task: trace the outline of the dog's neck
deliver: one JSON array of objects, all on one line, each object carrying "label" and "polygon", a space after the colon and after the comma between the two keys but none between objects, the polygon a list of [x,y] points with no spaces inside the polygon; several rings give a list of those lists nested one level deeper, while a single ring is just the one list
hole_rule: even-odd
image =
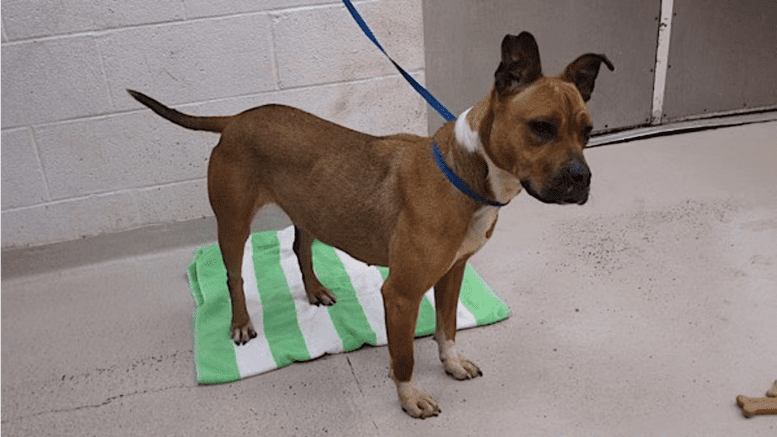
[{"label": "dog's neck", "polygon": [[480,133],[491,129],[481,129],[486,122],[490,101],[489,95],[477,104],[463,112],[457,119],[454,126],[454,133],[456,145],[471,155],[479,156],[487,164],[487,185],[491,192],[494,200],[505,204],[521,192],[521,185],[519,179],[511,173],[497,166],[490,157],[481,140]]}]

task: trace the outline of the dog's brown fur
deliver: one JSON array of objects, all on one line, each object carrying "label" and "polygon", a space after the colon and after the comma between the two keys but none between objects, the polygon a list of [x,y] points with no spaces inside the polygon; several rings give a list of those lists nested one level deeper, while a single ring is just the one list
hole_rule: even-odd
[{"label": "dog's brown fur", "polygon": [[311,304],[335,305],[336,297],[317,280],[312,267],[310,244],[316,239],[343,250],[367,264],[389,266],[391,273],[382,287],[391,366],[402,407],[413,417],[427,417],[439,414],[437,402],[412,383],[414,330],[421,300],[427,289],[435,288],[437,327],[435,336],[446,371],[459,380],[482,375],[478,367],[455,350],[456,308],[466,261],[491,237],[499,209],[481,204],[460,193],[436,166],[430,147],[436,143],[449,166],[480,196],[507,203],[523,187],[542,202],[583,204],[588,198],[590,174],[582,154],[592,122],[585,103],[589,99],[601,62],[613,68],[606,56],[591,54],[580,56],[559,77],[543,77],[535,38],[525,32],[518,36],[507,35],[502,44],[502,59],[495,76],[495,88],[456,123],[447,123],[431,138],[405,134],[378,137],[348,129],[292,107],[276,105],[261,106],[231,117],[195,117],[182,114],[140,93],[129,91],[136,99],[170,121],[191,129],[222,132],[221,140],[213,150],[208,169],[208,195],[218,223],[218,239],[227,272],[233,314],[231,335],[236,344],[244,344],[256,335],[246,310],[241,273],[243,250],[253,216],[264,204],[277,203],[295,223],[295,248]]}]

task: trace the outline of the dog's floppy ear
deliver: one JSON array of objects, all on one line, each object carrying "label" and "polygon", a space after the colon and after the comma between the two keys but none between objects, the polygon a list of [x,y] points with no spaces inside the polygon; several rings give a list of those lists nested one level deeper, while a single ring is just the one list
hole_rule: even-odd
[{"label": "dog's floppy ear", "polygon": [[522,32],[517,36],[507,34],[501,43],[502,57],[501,63],[495,73],[495,89],[501,97],[526,86],[542,76],[542,72],[538,46],[533,36],[527,32]]},{"label": "dog's floppy ear", "polygon": [[584,101],[588,101],[594,88],[594,83],[599,71],[602,62],[608,67],[610,71],[614,71],[614,66],[605,55],[589,53],[581,56],[567,66],[563,73],[558,78],[575,84],[581,94]]}]

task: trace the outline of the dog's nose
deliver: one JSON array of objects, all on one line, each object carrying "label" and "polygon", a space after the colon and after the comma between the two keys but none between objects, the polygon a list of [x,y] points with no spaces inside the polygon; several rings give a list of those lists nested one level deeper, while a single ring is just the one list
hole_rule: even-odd
[{"label": "dog's nose", "polygon": [[587,187],[590,185],[591,175],[590,169],[586,163],[581,159],[577,157],[573,157],[569,162],[566,168],[568,176],[575,184]]}]

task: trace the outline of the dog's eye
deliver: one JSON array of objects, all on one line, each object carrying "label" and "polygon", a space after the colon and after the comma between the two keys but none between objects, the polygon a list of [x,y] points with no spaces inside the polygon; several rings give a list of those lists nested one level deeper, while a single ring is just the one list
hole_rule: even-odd
[{"label": "dog's eye", "polygon": [[556,126],[552,123],[546,121],[538,120],[533,120],[528,123],[528,125],[533,134],[540,138],[541,140],[548,141],[555,139],[557,135],[557,130]]}]

